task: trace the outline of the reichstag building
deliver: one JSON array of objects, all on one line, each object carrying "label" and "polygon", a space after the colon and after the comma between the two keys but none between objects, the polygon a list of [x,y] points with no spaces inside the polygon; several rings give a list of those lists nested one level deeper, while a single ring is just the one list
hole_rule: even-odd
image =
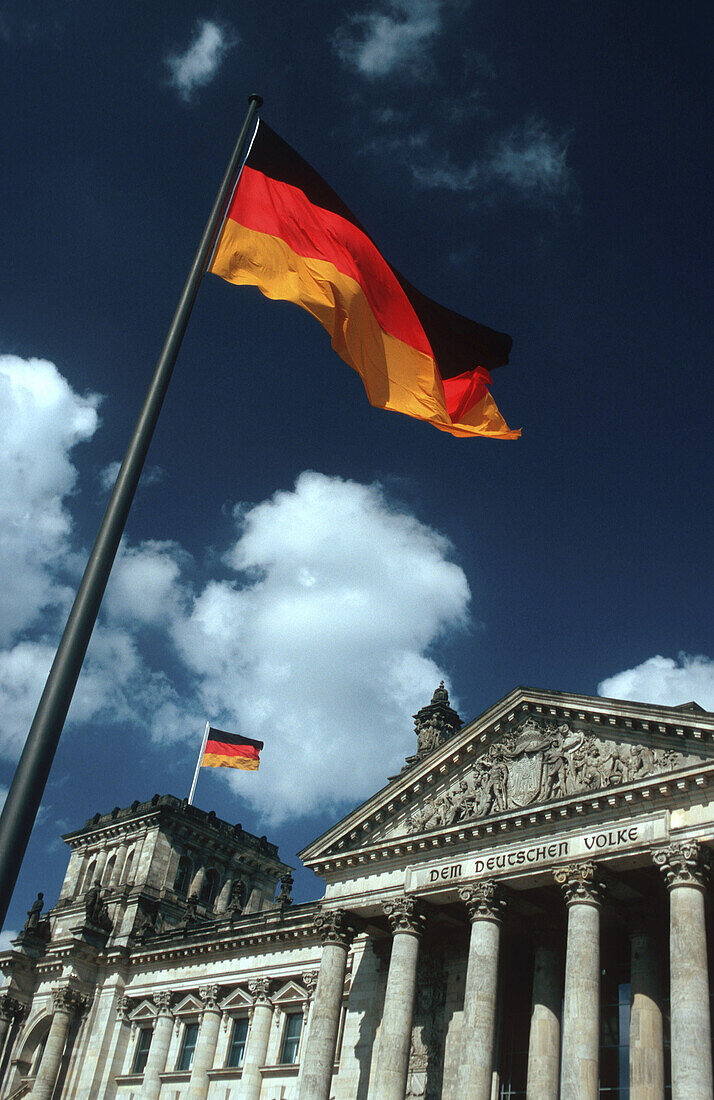
[{"label": "reichstag building", "polygon": [[291,874],[274,845],[168,794],[99,814],[64,837],[71,854],[60,896],[49,909],[40,895],[30,908],[24,930],[0,959],[0,1098],[44,1100],[592,1100],[712,1100],[709,972],[712,932],[707,904],[711,847],[714,843],[714,716],[693,702],[669,708],[518,687],[469,724],[461,723],[442,684],[415,717],[416,751],[382,789],[302,851],[301,857],[326,883],[322,900],[293,905]]}]

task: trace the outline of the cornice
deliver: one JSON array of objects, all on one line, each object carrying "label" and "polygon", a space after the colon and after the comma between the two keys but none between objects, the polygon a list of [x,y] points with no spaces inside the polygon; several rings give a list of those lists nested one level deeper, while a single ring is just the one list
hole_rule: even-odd
[{"label": "cornice", "polygon": [[[526,716],[567,722],[575,728],[586,726],[594,735],[601,729],[603,738],[617,736],[634,743],[641,743],[643,732],[651,746],[680,750],[709,748],[714,762],[714,713],[699,713],[624,701],[518,687],[451,737],[440,747],[399,775],[364,803],[299,853],[300,858],[314,870],[343,857],[334,851],[335,845],[345,849],[345,857],[355,855],[348,847],[371,853],[373,847],[381,851],[386,841],[367,848],[359,849],[359,835],[371,834],[386,819],[408,805],[459,764],[488,749],[489,745]],[[632,787],[655,787],[662,784],[662,776],[653,776],[650,780],[614,790],[593,791],[593,798],[602,800]],[[555,807],[561,808],[571,802],[591,802],[589,795],[538,806],[532,813],[537,814]],[[478,836],[487,827],[485,821],[457,830],[442,830],[441,836],[462,830]],[[530,818],[532,814],[521,811],[517,814],[491,815],[487,822],[491,824],[503,818]],[[430,833],[427,848],[436,838]],[[408,840],[420,840],[418,835]]]}]

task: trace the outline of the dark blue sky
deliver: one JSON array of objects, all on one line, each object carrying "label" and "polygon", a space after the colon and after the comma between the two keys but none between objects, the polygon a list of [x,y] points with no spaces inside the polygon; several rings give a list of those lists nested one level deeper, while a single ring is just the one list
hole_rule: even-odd
[{"label": "dark blue sky", "polygon": [[[136,648],[137,666],[116,675],[118,698],[105,699],[114,657],[99,661],[94,697],[66,731],[7,927],[16,928],[37,889],[57,891],[65,858],[53,839],[95,812],[161,791],[186,792],[204,717],[246,727],[251,714],[271,729],[295,798],[276,777],[275,800],[288,807],[270,821],[270,790],[248,803],[216,773],[201,775],[197,803],[278,841],[285,860],[351,804],[343,776],[332,797],[305,777],[342,764],[329,723],[359,712],[367,742],[387,743],[376,771],[355,784],[352,803],[378,785],[390,762],[412,751],[411,714],[446,674],[464,719],[472,717],[518,683],[588,693],[613,676],[621,692],[676,703],[693,696],[714,709],[711,546],[711,4],[643,2],[399,2],[226,5],[18,4],[0,8],[0,73],[4,142],[0,353],[17,366],[35,357],[53,363],[72,395],[101,394],[100,419],[77,448],[64,435],[46,461],[65,455],[78,472],[76,483],[49,484],[38,508],[54,497],[72,527],[51,541],[32,600],[7,630],[0,689],[6,699],[1,782],[7,785],[43,654],[57,639],[67,592],[96,531],[104,500],[97,475],[122,453],[251,92],[264,95],[263,117],[332,183],[397,267],[427,294],[514,337],[511,364],[494,373],[493,394],[510,425],[524,428],[519,442],[454,439],[420,422],[369,408],[358,377],[333,354],[324,331],[299,310],[207,277],[201,290],[150,456],[157,478],[138,495],[126,535],[138,558],[149,539],[172,607],[132,620],[135,577],[106,625],[106,644]],[[253,531],[256,543],[225,559],[242,531],[231,510],[272,500],[273,512],[312,533],[326,515],[324,541],[283,560],[280,523]],[[294,605],[279,581],[294,565],[304,588],[341,593],[331,619],[306,613],[303,648]],[[385,519],[384,547],[406,542],[403,579],[374,564],[383,586],[353,565],[376,552],[367,535]],[[354,662],[339,627],[345,590],[363,604],[369,625]],[[4,587],[30,559],[37,515],[12,499],[5,522],[26,531]],[[194,600],[220,593],[221,648],[203,644]],[[272,616],[290,624],[274,662],[251,649],[259,623]],[[43,446],[9,404],[19,429],[6,463],[43,462]],[[369,661],[371,651],[410,670],[403,698]],[[438,583],[419,571],[425,531],[440,562]],[[174,707],[150,733],[147,728],[158,701]],[[295,479],[310,469],[324,476],[300,492]],[[410,619],[397,638],[379,617]],[[30,671],[21,692],[15,679],[21,655]],[[344,496],[344,482],[376,488]],[[344,667],[364,675],[345,688]],[[316,674],[306,679],[292,645]],[[179,63],[194,42],[194,69]],[[245,783],[273,782],[269,768]],[[357,520],[339,514],[355,503]]]}]

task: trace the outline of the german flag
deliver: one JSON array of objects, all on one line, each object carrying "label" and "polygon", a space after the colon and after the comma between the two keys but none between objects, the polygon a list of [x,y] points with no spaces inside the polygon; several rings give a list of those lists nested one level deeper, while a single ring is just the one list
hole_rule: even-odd
[{"label": "german flag", "polygon": [[205,748],[201,761],[201,766],[238,768],[244,770],[259,770],[259,754],[263,747],[263,742],[246,737],[210,728]]},{"label": "german flag", "polygon": [[232,283],[257,286],[267,298],[291,301],[310,312],[330,334],[333,348],[361,377],[371,404],[422,419],[455,436],[481,435],[511,439],[521,434],[507,426],[487,388],[494,368],[507,363],[512,342],[510,337],[463,317],[421,294],[385,259],[365,229],[326,182],[261,119],[228,211],[209,270]]}]

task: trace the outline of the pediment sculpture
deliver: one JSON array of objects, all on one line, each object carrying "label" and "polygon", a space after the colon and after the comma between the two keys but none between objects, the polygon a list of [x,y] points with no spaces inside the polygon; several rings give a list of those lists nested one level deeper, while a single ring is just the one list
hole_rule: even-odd
[{"label": "pediment sculpture", "polygon": [[438,796],[427,795],[422,804],[410,813],[407,824],[409,832],[419,832],[526,807],[530,805],[636,781],[649,775],[681,767],[696,760],[676,751],[652,748],[646,745],[623,743],[597,737],[583,730],[575,730],[566,724],[541,723],[530,717],[480,756],[468,774]]}]

